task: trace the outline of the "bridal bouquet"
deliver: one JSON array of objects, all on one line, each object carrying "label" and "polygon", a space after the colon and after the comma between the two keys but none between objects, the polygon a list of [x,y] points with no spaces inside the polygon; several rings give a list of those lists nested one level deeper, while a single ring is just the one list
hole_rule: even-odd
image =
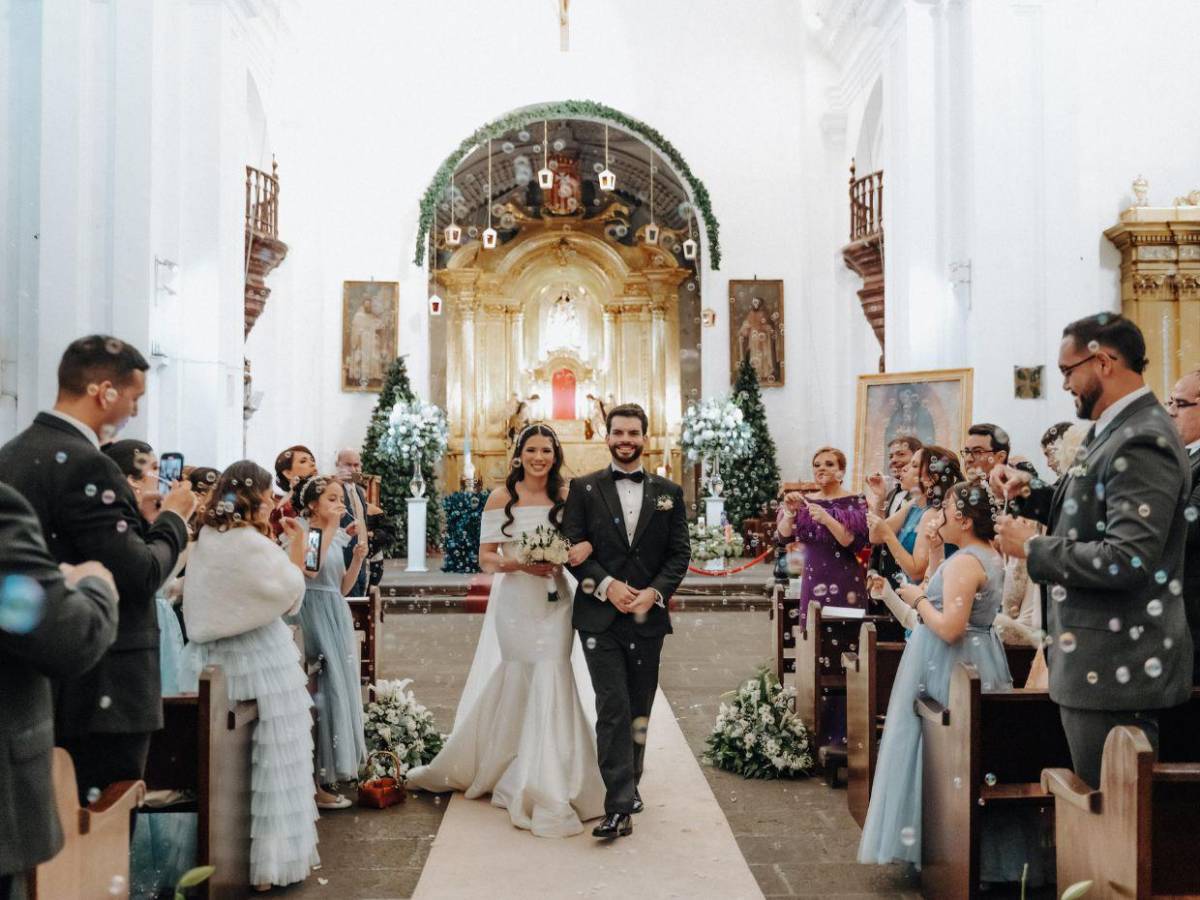
[{"label": "bridal bouquet", "polygon": [[[562,533],[555,527],[540,524],[533,532],[523,532],[516,546],[516,559],[524,565],[539,564],[566,565],[570,548],[570,544]],[[547,577],[547,601],[554,602],[558,600],[558,587],[554,578]]]},{"label": "bridal bouquet", "polygon": [[393,771],[395,767],[390,757],[379,755],[372,758],[362,773],[364,779],[387,777],[403,779],[409,769],[430,762],[441,749],[445,738],[437,729],[432,714],[417,701],[408,687],[412,679],[388,681],[383,679],[370,687],[374,698],[365,709],[364,730],[368,750],[386,750],[395,753],[400,761],[400,772]]},{"label": "bridal bouquet", "polygon": [[767,779],[803,775],[809,772],[813,764],[810,740],[806,727],[793,710],[796,689],[784,686],[764,669],[758,677],[745,682],[728,702],[721,702],[713,730],[707,740],[705,760],[716,767],[737,773],[747,778]]}]

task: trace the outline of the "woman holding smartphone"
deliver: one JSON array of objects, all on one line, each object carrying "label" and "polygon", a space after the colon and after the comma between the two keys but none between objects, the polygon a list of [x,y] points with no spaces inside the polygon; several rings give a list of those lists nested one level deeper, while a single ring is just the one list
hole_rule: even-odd
[{"label": "woman holding smartphone", "polygon": [[324,810],[350,807],[350,800],[325,787],[357,776],[366,756],[360,677],[359,647],[345,593],[354,585],[368,552],[367,542],[359,541],[347,567],[343,551],[352,536],[338,526],[345,512],[343,486],[333,478],[313,476],[297,482],[291,501],[300,516],[301,530],[285,539],[303,541],[307,588],[299,616],[308,658],[324,657],[315,700],[317,709],[315,778],[318,786],[317,805]]}]

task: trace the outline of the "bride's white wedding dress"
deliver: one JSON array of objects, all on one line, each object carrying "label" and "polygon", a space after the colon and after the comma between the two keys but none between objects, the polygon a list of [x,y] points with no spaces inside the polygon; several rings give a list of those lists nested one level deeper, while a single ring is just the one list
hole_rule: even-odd
[{"label": "bride's white wedding dress", "polygon": [[[507,809],[514,825],[545,837],[564,837],[580,833],[586,820],[603,816],[605,791],[597,761],[595,730],[595,700],[582,652],[571,624],[573,586],[566,575],[556,581],[558,601],[548,601],[549,579],[518,572],[495,575],[477,650],[448,740],[440,753],[431,762],[408,772],[408,786],[436,792],[457,790],[470,799],[490,793],[494,805]],[[483,512],[480,543],[500,543],[505,554],[513,553],[522,534],[548,524],[549,507],[515,507],[507,535],[500,531],[506,518],[502,509]]]}]

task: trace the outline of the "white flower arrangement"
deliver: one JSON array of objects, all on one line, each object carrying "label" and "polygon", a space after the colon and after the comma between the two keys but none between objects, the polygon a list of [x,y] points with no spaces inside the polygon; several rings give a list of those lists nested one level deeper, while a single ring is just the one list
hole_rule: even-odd
[{"label": "white flower arrangement", "polygon": [[558,529],[551,526],[540,525],[533,531],[523,533],[517,543],[516,554],[518,561],[525,565],[544,563],[555,565],[566,565],[570,544]]},{"label": "white flower arrangement", "polygon": [[1086,474],[1086,466],[1084,462],[1086,455],[1086,449],[1082,445],[1089,429],[1088,424],[1076,423],[1070,426],[1058,441],[1055,449],[1056,457],[1060,471],[1073,477],[1078,477]]},{"label": "white flower arrangement", "polygon": [[684,415],[681,430],[681,446],[689,461],[697,462],[703,459],[717,459],[725,463],[750,456],[754,446],[753,434],[740,408],[728,398],[707,398],[699,403],[690,405]]},{"label": "white flower arrangement", "polygon": [[795,688],[784,686],[772,675],[764,669],[756,678],[746,681],[728,702],[722,702],[712,731],[706,742],[705,760],[711,765],[750,778],[766,779],[804,775],[811,770],[813,763],[809,733],[794,711]]},{"label": "white flower arrangement", "polygon": [[744,538],[732,529],[727,539],[725,529],[717,525],[701,525],[697,523],[690,523],[688,529],[691,548],[691,558],[696,561],[706,561],[714,559],[729,559],[742,557],[744,551]]},{"label": "white flower arrangement", "polygon": [[397,401],[390,412],[386,429],[380,440],[380,449],[400,458],[405,465],[411,465],[415,459],[424,464],[434,464],[445,454],[448,444],[448,429],[445,413],[438,406],[415,401]]},{"label": "white flower arrangement", "polygon": [[432,714],[417,701],[408,687],[412,679],[388,681],[382,680],[371,686],[374,700],[367,705],[364,718],[364,730],[368,750],[389,750],[399,758],[401,771],[397,773],[390,757],[379,755],[372,757],[362,774],[362,778],[395,777],[403,779],[410,768],[428,763],[442,748],[445,738],[437,729]]},{"label": "white flower arrangement", "polygon": [[668,495],[662,495],[657,498],[656,503],[656,509],[660,511],[671,511],[674,507],[674,499]]}]

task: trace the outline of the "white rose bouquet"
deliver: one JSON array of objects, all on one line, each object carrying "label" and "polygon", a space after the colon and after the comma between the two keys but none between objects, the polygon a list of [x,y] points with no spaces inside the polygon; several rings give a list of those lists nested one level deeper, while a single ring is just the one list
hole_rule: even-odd
[{"label": "white rose bouquet", "polygon": [[710,764],[746,777],[766,779],[804,775],[811,770],[813,763],[810,739],[806,727],[794,711],[795,688],[784,686],[764,669],[758,677],[747,681],[720,706],[714,727],[707,741],[705,760]]},{"label": "white rose bouquet", "polygon": [[690,461],[697,462],[703,459],[719,459],[723,464],[749,456],[753,452],[754,444],[753,434],[740,408],[728,398],[708,398],[690,405],[684,415],[681,430],[681,446]]},{"label": "white rose bouquet", "polygon": [[397,402],[390,412],[386,429],[380,440],[381,449],[400,458],[407,465],[411,465],[415,459],[424,464],[434,464],[445,454],[448,444],[448,428],[445,414],[438,406],[414,400]]},{"label": "white rose bouquet", "polygon": [[424,706],[417,702],[412,692],[407,689],[412,679],[390,681],[382,680],[371,686],[373,701],[366,705],[364,720],[364,731],[368,750],[386,750],[395,753],[400,761],[400,771],[396,772],[391,758],[381,755],[374,756],[361,773],[363,778],[395,777],[402,780],[410,768],[430,762],[441,749],[445,736],[438,731],[432,715]]},{"label": "white rose bouquet", "polygon": [[[524,565],[547,564],[561,566],[567,563],[570,547],[570,543],[560,531],[552,526],[541,525],[531,532],[524,532],[516,543],[516,559]],[[547,577],[547,601],[552,602],[558,601],[558,583],[554,577]]]}]

